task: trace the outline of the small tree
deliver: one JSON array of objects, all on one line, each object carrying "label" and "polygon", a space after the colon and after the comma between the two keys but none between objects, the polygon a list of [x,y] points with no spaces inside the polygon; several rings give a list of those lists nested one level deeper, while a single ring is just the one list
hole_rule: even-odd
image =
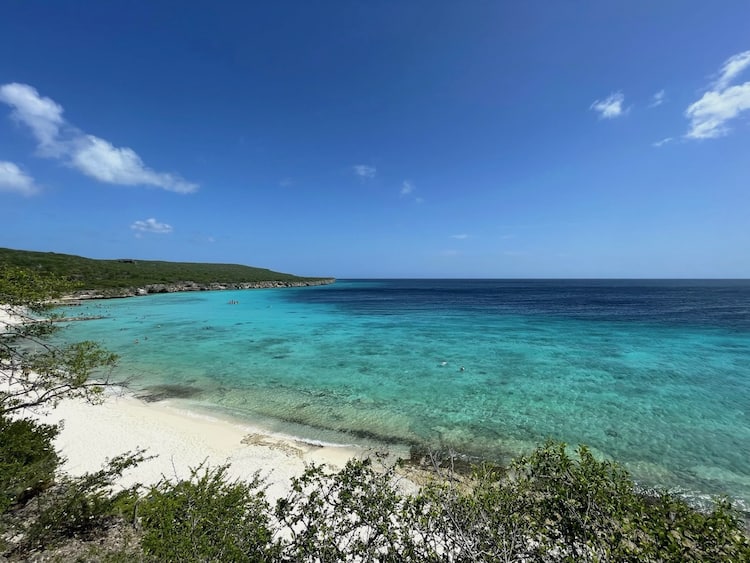
[{"label": "small tree", "polygon": [[[63,398],[83,398],[90,401],[98,401],[105,386],[109,384],[109,371],[117,361],[116,355],[106,351],[97,344],[87,341],[63,346],[50,344],[48,338],[58,330],[59,316],[50,313],[53,301],[72,289],[72,285],[62,278],[44,275],[20,268],[0,266],[0,313],[4,313],[0,318],[0,417],[27,409],[36,409],[55,406]],[[98,376],[97,380],[91,379],[94,374]]]},{"label": "small tree", "polygon": [[59,277],[41,275],[34,271],[0,265],[0,552],[9,549],[17,555],[34,547],[43,548],[52,542],[100,529],[101,523],[113,516],[115,505],[135,491],[131,490],[111,496],[109,491],[117,476],[143,459],[142,452],[126,454],[109,462],[108,467],[100,472],[73,479],[57,475],[61,459],[52,444],[60,428],[54,425],[42,424],[31,418],[22,418],[26,412],[54,407],[61,399],[81,398],[94,402],[100,401],[103,388],[110,384],[108,370],[114,366],[117,358],[91,341],[59,346],[48,339],[59,329],[59,317],[51,313],[53,301],[72,289],[72,285]]}]

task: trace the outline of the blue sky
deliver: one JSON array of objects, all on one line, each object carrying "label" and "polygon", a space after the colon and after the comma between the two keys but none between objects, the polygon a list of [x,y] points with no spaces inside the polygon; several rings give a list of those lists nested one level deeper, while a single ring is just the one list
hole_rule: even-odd
[{"label": "blue sky", "polygon": [[6,2],[0,21],[0,246],[102,257],[243,263],[299,274],[345,277],[750,277],[750,4],[746,1],[550,1],[182,2],[62,2]]}]

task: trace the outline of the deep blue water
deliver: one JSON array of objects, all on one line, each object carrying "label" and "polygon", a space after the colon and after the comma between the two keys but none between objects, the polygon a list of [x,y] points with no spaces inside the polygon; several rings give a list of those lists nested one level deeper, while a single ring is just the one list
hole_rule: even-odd
[{"label": "deep blue water", "polygon": [[676,488],[692,496],[726,493],[746,504],[750,499],[750,281],[630,280],[355,280],[314,288],[171,294],[91,303],[71,309],[72,314],[104,314],[104,319],[70,324],[65,338],[98,340],[122,356],[120,375],[136,375],[136,385],[179,384],[197,392],[186,402],[312,439],[352,443],[382,442],[452,449],[471,456],[503,461],[551,437],[573,444],[586,443],[599,455],[620,460],[641,483]]}]

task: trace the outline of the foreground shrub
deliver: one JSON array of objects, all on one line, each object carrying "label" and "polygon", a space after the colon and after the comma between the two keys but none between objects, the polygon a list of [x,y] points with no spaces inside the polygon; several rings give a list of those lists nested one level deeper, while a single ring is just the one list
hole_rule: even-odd
[{"label": "foreground shrub", "polygon": [[580,446],[575,456],[568,455],[564,444],[549,442],[531,454],[515,461],[507,472],[492,466],[480,467],[468,483],[457,485],[442,481],[430,485],[421,493],[425,498],[420,516],[421,534],[437,543],[440,553],[450,554],[455,561],[609,561],[660,562],[715,561],[730,562],[750,561],[750,544],[742,529],[742,522],[727,502],[719,501],[709,514],[696,511],[680,499],[666,493],[655,497],[639,491],[626,472],[616,463],[596,460],[587,448]]},{"label": "foreground shrub", "polygon": [[52,425],[40,424],[30,419],[15,419],[5,416],[0,416],[0,515],[6,512],[11,506],[27,501],[52,484],[60,460],[53,446],[53,441],[59,431],[57,427]]},{"label": "foreground shrub", "polygon": [[93,473],[87,473],[79,477],[63,476],[58,483],[44,494],[39,496],[30,504],[26,513],[27,524],[21,541],[15,551],[25,552],[36,549],[46,549],[72,538],[89,539],[102,535],[113,521],[128,518],[132,520],[132,514],[136,499],[138,486],[112,493],[115,481],[121,477],[124,471],[145,460],[142,450],[134,453],[127,453],[109,460],[103,469]]},{"label": "foreground shrub", "polygon": [[275,509],[276,518],[282,528],[280,548],[284,561],[406,561],[410,552],[410,523],[403,510],[406,499],[395,488],[393,470],[380,472],[373,469],[370,461],[350,460],[341,471],[332,473],[319,466],[309,466],[302,476],[293,479],[291,490],[287,497],[278,500]]},{"label": "foreground shrub", "polygon": [[199,468],[192,470],[191,479],[175,482],[164,480],[150,489],[138,508],[143,530],[142,547],[145,554],[159,561],[269,561],[274,559],[275,554],[269,522],[270,508],[266,500],[261,481],[256,474],[250,482],[230,481],[226,478],[227,465],[215,469]]},{"label": "foreground shrub", "polygon": [[737,515],[726,502],[718,502],[710,513],[698,512],[673,495],[652,496],[642,493],[617,463],[596,460],[587,448],[581,447],[571,456],[564,444],[549,442],[529,455],[518,459],[507,469],[486,465],[476,468],[471,478],[440,474],[413,496],[399,492],[394,469],[376,472],[369,461],[350,461],[341,472],[329,472],[315,464],[293,481],[289,495],[277,501],[272,515],[257,477],[249,484],[227,481],[226,469],[194,471],[190,481],[165,482],[151,490],[141,509],[144,536],[142,543],[145,554],[161,561],[399,561],[432,562],[518,561],[537,562],[572,561],[621,562],[750,561],[750,545]]},{"label": "foreground shrub", "polygon": [[[179,481],[163,480],[137,500],[133,489],[114,494],[110,493],[111,478],[136,459],[124,457],[112,461],[109,469],[77,479],[66,479],[28,504],[24,510],[33,509],[23,546],[10,555],[22,560],[30,549],[48,549],[66,538],[91,539],[110,529],[119,540],[113,550],[99,543],[84,544],[79,560],[122,561],[219,561],[330,562],[343,561],[444,562],[508,561],[541,562],[750,562],[750,545],[741,520],[726,501],[718,501],[710,512],[699,512],[671,494],[645,495],[617,463],[596,460],[585,446],[571,454],[564,444],[550,442],[504,468],[491,465],[478,466],[470,477],[439,473],[413,496],[399,491],[396,470],[376,471],[370,461],[351,461],[339,472],[332,472],[312,464],[301,476],[292,480],[291,491],[271,508],[266,498],[264,484],[256,475],[248,482],[229,480],[226,467],[193,469],[190,479]],[[128,521],[136,523],[130,535],[110,524]]]}]

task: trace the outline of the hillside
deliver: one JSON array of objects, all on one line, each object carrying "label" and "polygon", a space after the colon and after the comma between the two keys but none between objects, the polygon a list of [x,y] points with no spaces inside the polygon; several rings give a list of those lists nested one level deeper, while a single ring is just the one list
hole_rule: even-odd
[{"label": "hillside", "polygon": [[107,260],[93,259],[73,255],[0,248],[0,265],[28,268],[38,272],[49,273],[64,277],[77,284],[81,290],[91,290],[108,294],[125,294],[133,292],[138,288],[147,288],[148,292],[249,287],[316,285],[330,283],[333,279],[303,277],[245,265],[134,260],[127,258]]}]

